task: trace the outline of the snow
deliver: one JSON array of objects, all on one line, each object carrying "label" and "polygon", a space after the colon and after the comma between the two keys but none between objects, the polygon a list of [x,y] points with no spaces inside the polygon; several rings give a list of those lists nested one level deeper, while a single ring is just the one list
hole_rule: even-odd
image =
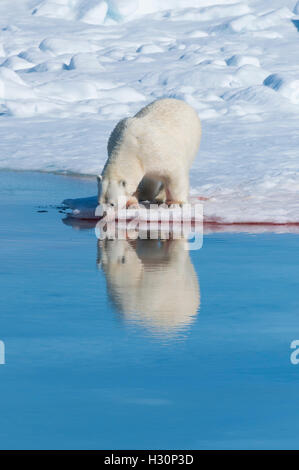
[{"label": "snow", "polygon": [[299,170],[298,141],[299,115],[298,32],[295,25],[299,18],[299,2],[295,0],[246,0],[87,0],[1,0],[0,6],[0,168],[97,175],[106,161],[106,144],[110,132],[118,120],[134,114],[143,106],[160,97],[172,97],[185,100],[196,109],[203,123],[203,138],[199,154],[191,171],[191,194],[207,197],[204,207],[205,221],[229,223],[253,222],[284,223],[299,223]]},{"label": "snow", "polygon": [[284,78],[284,77],[278,74],[270,74],[264,81],[264,85],[268,86],[272,88],[278,92],[284,97],[288,99],[295,104],[299,104],[299,80],[293,80],[288,78]]}]

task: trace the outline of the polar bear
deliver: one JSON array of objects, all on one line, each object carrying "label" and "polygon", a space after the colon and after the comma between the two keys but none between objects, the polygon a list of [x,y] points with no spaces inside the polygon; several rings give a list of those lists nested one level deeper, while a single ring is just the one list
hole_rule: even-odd
[{"label": "polar bear", "polygon": [[109,297],[118,311],[122,314],[124,319],[130,323],[142,325],[154,334],[173,335],[190,326],[195,320],[200,304],[200,293],[198,279],[187,248],[187,243],[186,239],[151,240],[139,238],[135,240],[106,239],[98,241],[98,267],[102,269],[106,278]]},{"label": "polar bear", "polygon": [[108,204],[112,206],[117,206],[120,197],[125,197],[127,207],[133,204],[137,205],[139,201],[147,200],[152,202],[157,199],[168,204],[183,204],[188,201],[189,187],[189,171],[192,163],[198,151],[201,137],[201,126],[199,118],[195,110],[189,105],[181,100],[167,98],[157,100],[143,108],[133,117],[124,119],[119,122],[111,133],[107,147],[108,157],[101,176],[98,179],[98,196],[99,204]]}]

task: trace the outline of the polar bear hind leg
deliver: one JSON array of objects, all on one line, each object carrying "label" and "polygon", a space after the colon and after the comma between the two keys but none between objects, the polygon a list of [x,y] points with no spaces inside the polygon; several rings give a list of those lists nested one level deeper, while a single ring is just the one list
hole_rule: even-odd
[{"label": "polar bear hind leg", "polygon": [[165,183],[166,200],[166,204],[171,205],[177,204],[182,205],[188,202],[189,186],[189,179],[188,175],[181,172],[173,174],[166,179]]}]

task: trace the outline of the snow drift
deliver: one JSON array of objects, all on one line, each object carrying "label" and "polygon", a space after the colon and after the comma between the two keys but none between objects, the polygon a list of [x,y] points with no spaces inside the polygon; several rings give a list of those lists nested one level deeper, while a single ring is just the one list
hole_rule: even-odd
[{"label": "snow drift", "polygon": [[199,154],[190,174],[192,194],[207,197],[204,208],[206,220],[224,222],[261,222],[276,223],[299,222],[299,160],[298,155],[299,101],[298,32],[295,25],[299,17],[299,4],[296,0],[250,1],[225,0],[75,0],[1,0],[0,8],[0,168],[51,171],[94,175],[100,172],[106,159],[106,145],[109,134],[118,120],[136,113],[141,107],[157,98],[173,97],[185,100],[196,109],[203,123],[203,138]]}]

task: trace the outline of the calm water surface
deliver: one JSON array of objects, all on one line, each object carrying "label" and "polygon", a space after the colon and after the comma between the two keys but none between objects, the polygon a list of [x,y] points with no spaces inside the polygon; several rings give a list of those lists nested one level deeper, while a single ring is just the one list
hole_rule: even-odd
[{"label": "calm water surface", "polygon": [[166,448],[170,449],[257,448],[299,448],[299,367],[290,363],[290,341],[299,338],[298,272],[299,252],[299,236],[294,234],[212,234],[205,236],[202,250],[187,252],[182,241],[97,241],[93,228],[81,229],[68,223],[55,207],[63,198],[92,196],[96,185],[88,180],[37,173],[0,172],[0,255],[0,286],[1,292],[0,337],[5,347],[5,364],[0,365],[0,448],[5,449],[111,449]]}]

